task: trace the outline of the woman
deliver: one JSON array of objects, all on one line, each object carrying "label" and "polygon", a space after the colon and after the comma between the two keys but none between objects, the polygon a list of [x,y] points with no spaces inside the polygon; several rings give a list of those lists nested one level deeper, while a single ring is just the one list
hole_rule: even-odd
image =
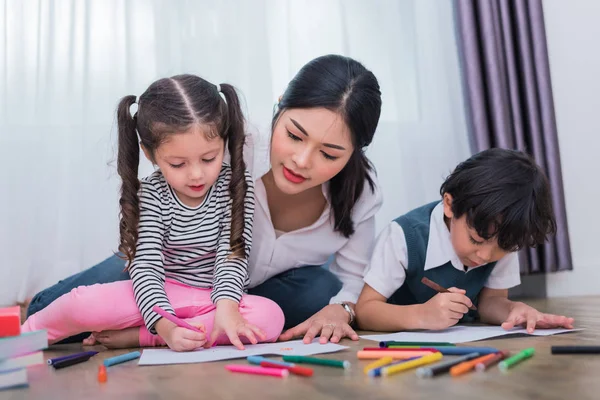
[{"label": "woman", "polygon": [[[248,293],[269,298],[277,303],[284,312],[287,330],[280,336],[281,341],[303,336],[307,343],[319,335],[321,343],[337,342],[344,337],[359,340],[351,326],[354,321],[354,305],[363,286],[363,276],[375,236],[375,215],[383,202],[370,163],[363,151],[371,142],[380,117],[381,95],[376,77],[356,60],[337,55],[327,55],[315,59],[304,66],[292,80],[279,102],[273,118],[270,157],[271,168],[256,181],[256,201],[252,248],[249,267],[250,283]],[[129,279],[123,260],[114,256],[91,268],[70,277],[39,293],[33,298],[28,310],[30,316],[63,294],[78,286]],[[102,332],[93,335],[83,343],[92,344],[97,340],[108,346],[118,345],[117,332]],[[330,260],[328,269],[321,267]],[[81,335],[72,339],[80,341]]]}]

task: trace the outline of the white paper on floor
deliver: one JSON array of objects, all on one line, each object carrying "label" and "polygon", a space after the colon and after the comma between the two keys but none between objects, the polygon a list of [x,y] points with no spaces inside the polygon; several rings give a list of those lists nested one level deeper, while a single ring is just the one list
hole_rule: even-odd
[{"label": "white paper on floor", "polygon": [[251,345],[245,345],[245,350],[240,350],[232,346],[219,346],[208,349],[202,349],[190,352],[176,352],[169,349],[144,349],[138,365],[154,365],[198,363],[230,359],[243,358],[252,355],[300,355],[304,356],[336,352],[348,348],[347,346],[343,346],[331,343],[325,344],[320,344],[316,338],[312,344],[304,344],[301,340],[263,344]]},{"label": "white paper on floor", "polygon": [[536,329],[532,334],[528,334],[525,328],[517,328],[507,331],[499,326],[454,326],[447,329],[435,331],[409,331],[387,334],[364,335],[360,336],[363,339],[376,341],[439,342],[462,343],[476,341],[500,336],[519,335],[546,336],[564,333],[579,331],[583,329]]}]

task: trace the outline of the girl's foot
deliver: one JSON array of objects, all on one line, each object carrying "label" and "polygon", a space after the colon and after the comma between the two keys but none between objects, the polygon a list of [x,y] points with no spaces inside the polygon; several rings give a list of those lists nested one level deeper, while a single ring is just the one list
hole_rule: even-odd
[{"label": "girl's foot", "polygon": [[99,343],[108,348],[125,348],[140,347],[139,340],[139,326],[121,330],[111,330],[92,333],[89,338],[85,339],[83,343],[85,345],[91,345]]},{"label": "girl's foot", "polygon": [[92,332],[89,337],[83,340],[82,344],[86,346],[93,346],[97,344],[98,343],[96,339],[96,334],[100,333],[98,332]]}]

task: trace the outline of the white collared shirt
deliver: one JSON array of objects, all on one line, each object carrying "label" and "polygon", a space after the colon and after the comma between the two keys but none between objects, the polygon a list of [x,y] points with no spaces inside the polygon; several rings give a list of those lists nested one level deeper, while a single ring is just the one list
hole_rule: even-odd
[{"label": "white collared shirt", "polygon": [[329,268],[342,282],[343,286],[339,293],[331,299],[330,303],[345,301],[356,302],[364,284],[363,277],[366,266],[370,258],[375,238],[375,215],[382,205],[382,196],[375,176],[371,175],[375,183],[375,189],[373,193],[369,185],[365,184],[363,192],[353,209],[352,216],[355,232],[350,238],[346,238],[340,233],[334,231],[333,218],[331,214],[326,184],[322,185],[323,194],[327,200],[327,204],[321,216],[310,226],[277,235],[271,220],[265,187],[260,178],[255,181],[255,209],[253,233],[253,243],[249,263],[250,287],[255,287],[273,276],[295,268],[325,264],[331,255],[335,257]]},{"label": "white collared shirt", "polygon": [[[384,297],[388,298],[404,284],[408,262],[408,254],[406,240],[402,227],[397,222],[391,222],[380,234],[375,244],[372,257],[365,273],[365,282]],[[451,241],[450,233],[444,221],[443,203],[441,202],[433,209],[430,220],[430,228],[424,270],[426,271],[443,265],[450,261],[453,267],[464,272],[464,266],[454,251]],[[507,289],[520,284],[520,276],[518,256],[516,252],[508,254],[498,261],[494,267],[484,286],[493,289]]]}]

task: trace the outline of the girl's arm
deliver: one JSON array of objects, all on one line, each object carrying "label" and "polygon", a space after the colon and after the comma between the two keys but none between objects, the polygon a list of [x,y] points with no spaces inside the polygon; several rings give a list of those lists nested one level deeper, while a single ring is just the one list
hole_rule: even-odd
[{"label": "girl's arm", "polygon": [[246,322],[239,311],[239,303],[249,282],[248,273],[248,261],[252,244],[252,233],[254,209],[254,183],[250,174],[246,172],[245,176],[248,187],[244,202],[244,227],[243,236],[245,243],[245,258],[231,257],[230,235],[231,219],[231,202],[228,200],[220,230],[211,297],[216,306],[216,312],[214,320],[213,329],[206,347],[210,347],[223,332],[227,335],[231,343],[239,349],[245,349],[239,337],[244,335],[253,345],[258,342],[257,337],[262,340],[266,340],[266,335],[262,330]]},{"label": "girl's arm", "polygon": [[164,288],[165,276],[162,251],[165,232],[162,216],[162,212],[159,189],[150,182],[143,180],[141,184],[140,197],[140,218],[138,232],[138,239],[135,257],[129,268],[136,302],[144,319],[145,324],[150,332],[156,334],[155,324],[162,317],[151,310],[156,305],[175,316],[174,311],[168,299]]},{"label": "girl's arm", "polygon": [[245,177],[248,188],[244,200],[244,227],[243,236],[245,243],[245,258],[230,257],[232,253],[230,243],[231,215],[232,217],[231,202],[229,199],[228,180],[227,185],[223,185],[223,191],[222,195],[226,204],[223,211],[224,215],[221,223],[217,247],[217,251],[213,276],[213,286],[211,294],[211,299],[216,305],[219,300],[226,299],[239,303],[249,282],[248,271],[248,261],[252,244],[252,234],[254,211],[254,183],[250,174],[246,170]]}]

